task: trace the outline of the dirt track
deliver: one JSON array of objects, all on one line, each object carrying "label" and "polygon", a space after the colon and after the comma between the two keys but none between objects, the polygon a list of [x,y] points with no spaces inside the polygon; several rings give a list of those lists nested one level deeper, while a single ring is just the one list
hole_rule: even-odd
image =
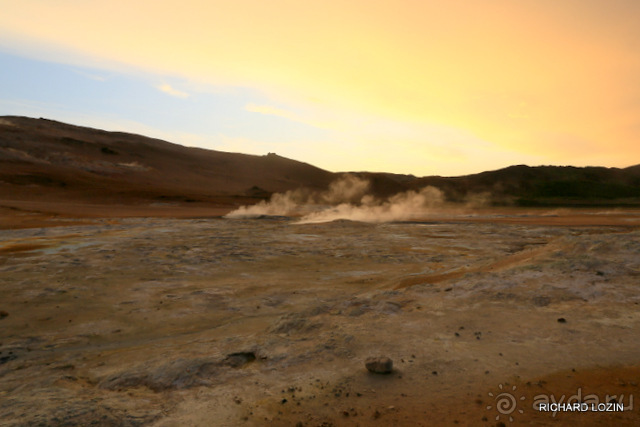
[{"label": "dirt track", "polygon": [[[443,217],[409,223],[368,224],[345,221],[300,225],[285,219],[250,220],[143,218],[116,219],[82,218],[76,221],[40,213],[43,224],[66,223],[57,227],[0,230],[0,309],[9,314],[0,320],[0,419],[5,425],[56,424],[149,425],[411,425],[495,425],[500,422],[545,425],[636,425],[640,420],[639,326],[640,218],[636,212],[484,212],[473,216]],[[630,395],[639,399],[630,411],[611,413],[541,413],[532,408],[536,395],[571,396],[580,388],[582,395],[613,396],[628,406]],[[368,374],[363,365],[369,355],[387,355],[396,362],[392,375]],[[511,411],[498,412],[496,396],[505,390],[518,399]],[[19,224],[14,210],[3,219]]]}]

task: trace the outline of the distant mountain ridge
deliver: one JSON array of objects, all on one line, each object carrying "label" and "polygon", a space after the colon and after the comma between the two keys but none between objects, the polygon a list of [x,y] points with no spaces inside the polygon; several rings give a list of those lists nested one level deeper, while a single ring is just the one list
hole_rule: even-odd
[{"label": "distant mountain ridge", "polygon": [[493,205],[544,206],[584,206],[607,205],[640,205],[640,165],[623,168],[556,166],[544,166],[530,167],[523,164],[493,171],[483,172],[478,174],[451,178],[431,177],[418,178],[411,184],[416,186],[433,185],[443,190],[452,201],[463,201],[468,195],[486,193]]},{"label": "distant mountain ridge", "polygon": [[[234,206],[267,198],[273,193],[304,187],[313,190],[324,189],[341,174],[327,171],[305,163],[285,158],[272,153],[259,156],[186,147],[157,139],[121,132],[112,132],[67,124],[51,120],[12,116],[0,117],[0,198],[8,200],[73,200],[104,203],[197,202]],[[373,196],[384,198],[400,192],[432,185],[442,190],[450,202],[465,202],[480,195],[493,205],[540,206],[640,206],[640,165],[623,168],[552,166],[517,166],[460,177],[429,176],[425,177],[387,173],[358,172],[353,174],[369,180]]]}]

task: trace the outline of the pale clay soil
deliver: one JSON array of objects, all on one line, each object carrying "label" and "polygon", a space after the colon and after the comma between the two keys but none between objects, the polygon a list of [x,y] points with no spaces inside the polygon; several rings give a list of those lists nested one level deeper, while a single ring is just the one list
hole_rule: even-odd
[{"label": "pale clay soil", "polygon": [[[250,220],[149,218],[89,219],[76,223],[51,218],[44,228],[0,229],[0,356],[0,425],[9,425],[291,426],[496,425],[638,425],[640,418],[640,215],[636,212],[517,216],[512,212],[481,216],[431,219],[423,222],[371,224],[343,221],[306,225],[284,218]],[[534,396],[573,394],[580,388],[582,394],[614,395],[631,409],[621,413],[544,413],[533,408]],[[395,362],[393,374],[370,374],[363,365],[368,356],[388,356]],[[516,398],[516,407],[499,411],[497,395],[506,391]]]}]

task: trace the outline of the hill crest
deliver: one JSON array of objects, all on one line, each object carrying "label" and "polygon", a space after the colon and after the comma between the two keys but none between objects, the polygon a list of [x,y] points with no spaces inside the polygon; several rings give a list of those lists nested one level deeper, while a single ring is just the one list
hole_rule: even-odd
[{"label": "hill crest", "polygon": [[[269,197],[272,193],[304,188],[314,191],[321,191],[343,174],[330,172],[305,163],[285,158],[272,153],[261,156],[217,151],[183,146],[162,140],[124,132],[113,132],[68,124],[52,120],[3,115],[0,119],[0,199],[5,200],[65,200],[89,203],[118,204],[180,203],[204,203],[232,208],[240,204],[250,204]],[[356,172],[351,174],[370,181],[370,193],[377,198],[386,198],[403,191],[419,189],[429,185],[439,188],[450,202],[463,202],[473,195],[482,194],[493,205],[539,206],[596,206],[607,205],[640,206],[640,164],[624,168],[516,165],[492,171],[457,177],[428,176],[424,177],[388,173]]]}]

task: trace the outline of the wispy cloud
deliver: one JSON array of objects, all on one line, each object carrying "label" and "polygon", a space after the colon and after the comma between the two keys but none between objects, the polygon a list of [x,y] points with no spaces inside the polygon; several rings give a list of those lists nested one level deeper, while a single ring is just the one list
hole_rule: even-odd
[{"label": "wispy cloud", "polygon": [[290,120],[299,121],[303,121],[303,119],[296,113],[275,107],[266,105],[258,105],[250,103],[245,106],[246,111],[259,113],[267,115],[272,115],[282,117]]},{"label": "wispy cloud", "polygon": [[75,73],[89,79],[96,81],[104,82],[107,81],[107,77],[94,73],[92,73],[80,70],[81,69],[72,68],[71,70]]},{"label": "wispy cloud", "polygon": [[[332,141],[341,147],[354,144],[353,134],[369,144],[388,143],[385,150],[367,151],[366,157],[384,163],[403,141],[412,151],[404,151],[407,158],[424,159],[433,156],[434,147],[446,147],[436,151],[453,162],[460,162],[457,154],[475,150],[475,139],[482,139],[512,154],[507,161],[522,163],[527,156],[542,156],[560,164],[575,163],[575,152],[588,154],[597,164],[607,152],[610,166],[623,164],[640,155],[638,118],[640,114],[640,87],[636,83],[640,68],[637,52],[640,45],[640,28],[637,24],[640,2],[617,0],[610,2],[554,2],[494,0],[489,8],[482,2],[413,2],[399,9],[393,2],[345,1],[304,2],[247,0],[208,2],[192,0],[151,1],[97,0],[89,2],[24,0],[5,4],[0,19],[0,50],[76,66],[116,70],[143,76],[159,90],[179,100],[208,92],[214,86],[227,98],[250,90],[266,96],[267,100],[242,96],[214,110],[221,123],[233,114],[248,120],[236,129],[257,129],[263,122],[257,113],[330,131]],[[280,122],[267,131],[274,137],[295,128],[299,133],[316,131]],[[461,130],[465,137],[443,139],[430,124]],[[468,155],[467,169],[491,167]],[[319,156],[307,146],[307,159]],[[236,112],[257,112],[252,118]],[[543,139],[549,135],[561,135],[560,139]],[[423,132],[413,137],[413,128]],[[64,18],[65,26],[56,25]]]},{"label": "wispy cloud", "polygon": [[166,83],[164,83],[156,87],[163,92],[175,97],[182,98],[184,99],[189,97],[190,95],[191,94],[179,90],[174,88],[170,85]]}]

